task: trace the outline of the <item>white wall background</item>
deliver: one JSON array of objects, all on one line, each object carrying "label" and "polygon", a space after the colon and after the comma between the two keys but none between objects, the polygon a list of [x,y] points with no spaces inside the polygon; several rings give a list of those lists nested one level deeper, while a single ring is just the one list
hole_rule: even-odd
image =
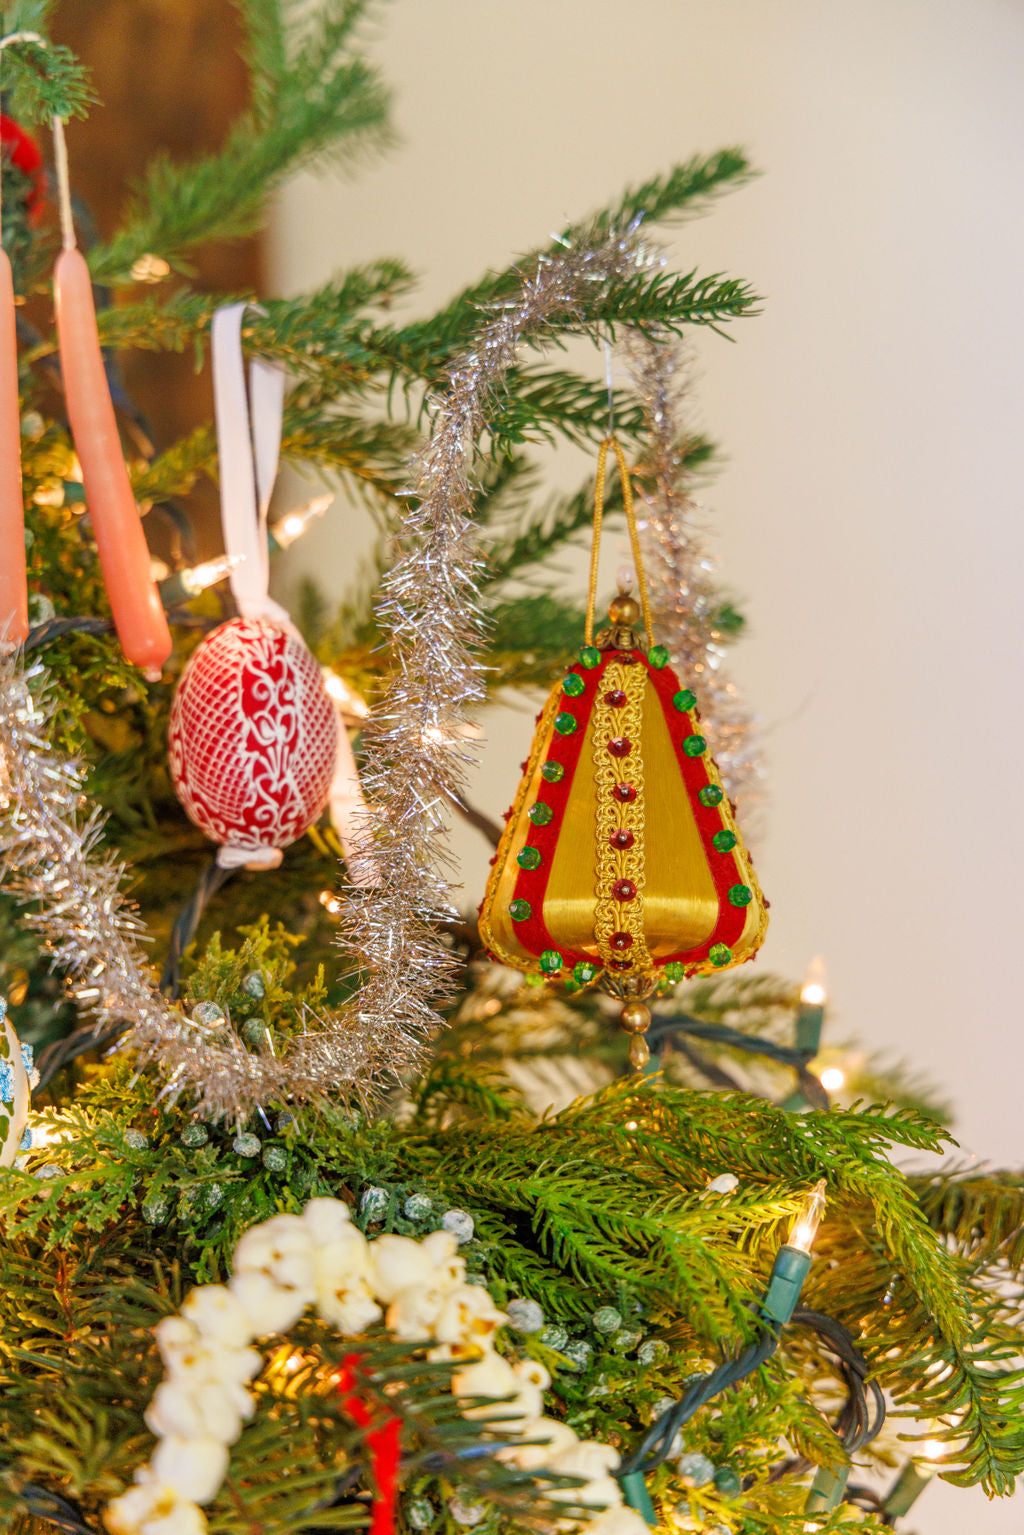
[{"label": "white wall background", "polygon": [[[282,199],[274,242],[278,284],[287,292],[323,280],[333,268],[394,251],[423,272],[422,309],[676,159],[733,142],[747,146],[765,175],[669,239],[679,264],[747,276],[766,297],[764,316],[735,326],[736,347],[710,336],[701,344],[700,417],[730,456],[714,492],[723,578],[743,598],[751,630],[733,665],[765,722],[774,803],[758,866],[774,907],[764,964],[798,977],[811,953],[827,955],[837,1029],[914,1059],[955,1097],[964,1144],[1002,1165],[1020,1165],[1021,1014],[1017,932],[1024,819],[1019,785],[1024,733],[1020,703],[1021,431],[1024,342],[1024,9],[1013,0],[862,0],[854,7],[803,0],[431,0],[388,7],[375,51],[395,88],[402,149],[353,184],[299,180]],[[1022,1508],[933,1485],[913,1522],[925,1534],[1019,1531]],[[360,531],[353,511],[309,535],[290,557],[289,577],[303,567],[339,591]],[[509,801],[532,716],[499,721],[500,743],[486,754],[475,798],[496,813]],[[486,850],[465,839],[467,900],[478,898]]]}]

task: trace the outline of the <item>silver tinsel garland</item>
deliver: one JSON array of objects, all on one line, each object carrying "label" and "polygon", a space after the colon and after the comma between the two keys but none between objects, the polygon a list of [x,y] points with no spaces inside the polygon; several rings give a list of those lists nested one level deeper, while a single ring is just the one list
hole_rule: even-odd
[{"label": "silver tinsel garland", "polygon": [[462,796],[467,753],[466,712],[484,697],[478,656],[484,625],[478,599],[479,552],[473,516],[472,462],[492,404],[501,391],[524,343],[540,344],[551,321],[592,310],[604,286],[664,261],[658,254],[638,244],[629,230],[625,235],[603,233],[536,260],[524,276],[521,288],[481,330],[473,346],[451,369],[449,390],[433,406],[430,442],[416,464],[415,482],[399,537],[400,557],[386,579],[377,611],[381,626],[393,634],[394,679],[366,734],[367,752],[361,779],[372,810],[369,831],[382,880],[376,889],[348,893],[343,918],[343,942],[358,955],[368,977],[355,1003],[361,1027],[395,1040],[394,1060],[401,1069],[417,1058],[422,1042],[441,1022],[434,1008],[449,988],[454,962],[438,932],[437,922],[456,917],[449,900],[446,818],[451,804]]},{"label": "silver tinsel garland", "polygon": [[150,978],[139,917],[123,893],[124,867],[99,847],[104,820],[96,810],[85,814],[81,766],[51,748],[49,737],[54,707],[41,666],[22,672],[15,658],[0,659],[0,749],[4,770],[0,849],[8,891],[37,908],[27,920],[45,935],[56,964],[69,974],[77,1003],[103,1026],[129,1025],[124,1043],[163,1072],[169,1093],[183,1093],[208,1117],[240,1116],[266,1102],[366,1095],[415,1068],[426,1040],[440,1022],[434,1006],[452,979],[452,958],[436,926],[450,914],[445,811],[461,792],[466,756],[465,712],[483,697],[478,656],[484,622],[479,608],[471,464],[492,405],[525,343],[541,343],[551,322],[592,312],[604,286],[662,261],[625,234],[600,232],[529,266],[518,294],[503,305],[451,371],[449,389],[433,404],[430,440],[415,467],[415,482],[398,536],[399,558],[387,578],[378,607],[379,621],[393,633],[393,681],[368,730],[364,788],[371,808],[365,830],[381,877],[375,887],[348,893],[342,938],[362,969],[364,985],[343,1013],[308,1018],[306,1031],[275,1055],[250,1053],[228,1025],[202,1027],[164,1000]]},{"label": "silver tinsel garland", "polygon": [[126,867],[101,846],[105,816],[86,807],[83,767],[50,745],[56,702],[42,664],[22,670],[16,655],[0,656],[0,843],[5,891],[34,907],[24,920],[44,935],[55,965],[68,973],[73,1000],[103,1028],[130,1025],[124,1042],[138,1050],[141,1062],[157,1062],[172,1093],[189,1092],[201,1114],[215,1118],[244,1112],[260,1103],[324,1092],[323,1050],[330,1055],[331,1080],[356,1091],[373,1085],[374,1044],[334,1018],[310,1021],[319,1031],[305,1035],[283,1056],[250,1054],[229,1025],[204,1027],[188,1019],[162,996],[153,982],[143,944],[146,928],[123,891]]},{"label": "silver tinsel garland", "polygon": [[654,627],[658,640],[668,648],[674,666],[698,695],[702,722],[727,791],[748,827],[764,806],[765,785],[757,732],[750,713],[724,666],[725,640],[714,619],[722,601],[713,578],[713,564],[701,529],[701,510],[692,493],[693,473],[687,462],[686,406],[690,371],[683,343],[670,336],[653,338],[633,333],[626,344],[627,373],[643,407],[648,443],[637,469],[636,493],[640,534]]}]

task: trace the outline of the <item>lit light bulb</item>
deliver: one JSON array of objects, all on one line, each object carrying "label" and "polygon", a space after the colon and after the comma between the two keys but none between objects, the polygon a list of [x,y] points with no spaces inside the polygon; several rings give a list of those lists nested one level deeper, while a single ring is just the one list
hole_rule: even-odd
[{"label": "lit light bulb", "polygon": [[482,727],[472,722],[464,721],[452,727],[444,727],[436,725],[426,726],[421,733],[420,739],[424,745],[453,745],[460,740],[479,740],[483,734]]},{"label": "lit light bulb", "polygon": [[342,903],[332,891],[325,889],[320,892],[318,898],[320,903],[330,915],[338,915],[342,909]]},{"label": "lit light bulb", "polygon": [[37,1123],[30,1119],[29,1128],[31,1132],[31,1150],[36,1150],[48,1146],[72,1142],[75,1138],[75,1133],[73,1129],[50,1123]]},{"label": "lit light bulb", "polygon": [[32,498],[35,505],[43,506],[58,507],[64,504],[65,494],[63,482],[58,480],[50,480],[40,485],[34,493]]},{"label": "lit light bulb", "polygon": [[819,1074],[819,1080],[826,1091],[832,1093],[840,1091],[845,1084],[846,1079],[843,1070],[837,1066],[831,1066],[823,1069]]},{"label": "lit light bulb", "polygon": [[364,699],[339,673],[329,667],[322,668],[325,689],[330,697],[338,704],[344,714],[359,719],[364,719],[369,716],[370,710]]},{"label": "lit light bulb", "polygon": [[226,578],[234,568],[244,560],[245,556],[237,554],[222,554],[210,560],[183,570],[179,573],[179,580],[185,591],[191,596],[195,595]]},{"label": "lit light bulb", "polygon": [[327,494],[316,498],[294,511],[289,513],[273,526],[271,530],[275,542],[281,548],[287,548],[306,532],[310,523],[320,516],[333,504],[334,496]]},{"label": "lit light bulb", "polygon": [[821,1179],[804,1201],[791,1228],[786,1245],[805,1253],[809,1253],[826,1207],[825,1180]]},{"label": "lit light bulb", "polygon": [[822,955],[817,955],[809,962],[800,994],[800,1001],[808,1006],[820,1007],[825,1005],[827,997],[825,963]]},{"label": "lit light bulb", "polygon": [[945,1452],[945,1447],[942,1442],[936,1439],[929,1439],[922,1442],[917,1449],[917,1455],[926,1461],[933,1462],[940,1460]]}]

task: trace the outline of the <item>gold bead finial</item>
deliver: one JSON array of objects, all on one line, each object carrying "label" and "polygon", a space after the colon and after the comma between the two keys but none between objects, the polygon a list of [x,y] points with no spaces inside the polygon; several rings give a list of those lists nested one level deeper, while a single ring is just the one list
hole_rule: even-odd
[{"label": "gold bead finial", "polygon": [[613,598],[609,606],[609,616],[613,625],[625,626],[631,628],[636,625],[640,617],[640,607],[637,601],[631,596],[621,593]]},{"label": "gold bead finial", "polygon": [[628,1033],[632,1035],[643,1034],[649,1027],[652,1017],[650,1010],[642,1001],[632,1001],[625,1005],[620,1016],[621,1027]]},{"label": "gold bead finial", "polygon": [[630,1039],[629,1052],[630,1062],[634,1070],[640,1071],[650,1060],[650,1048],[645,1038],[638,1033]]}]

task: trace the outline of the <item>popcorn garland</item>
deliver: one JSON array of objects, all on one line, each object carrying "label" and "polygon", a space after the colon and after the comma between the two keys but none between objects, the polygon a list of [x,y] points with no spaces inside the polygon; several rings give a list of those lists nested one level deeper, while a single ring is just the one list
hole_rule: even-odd
[{"label": "popcorn garland", "polygon": [[[387,1233],[369,1241],[352,1222],[349,1206],[335,1199],[317,1198],[300,1215],[277,1215],[245,1232],[235,1248],[230,1283],[194,1287],[177,1315],[161,1320],[154,1332],[166,1372],[144,1416],[159,1443],[149,1463],[135,1471],[135,1484],[106,1507],[105,1520],[111,1535],[204,1535],[208,1525],[201,1506],[214,1500],[228,1470],[229,1451],[255,1407],[248,1386],[265,1362],[252,1341],[290,1328],[308,1307],[343,1334],[359,1334],[380,1321],[398,1340],[434,1342],[429,1357],[460,1362],[450,1386],[457,1399],[500,1398],[502,1430],[509,1438],[533,1442],[504,1447],[495,1453],[523,1471],[581,1478],[582,1487],[550,1490],[549,1498],[595,1508],[586,1526],[591,1535],[646,1535],[647,1525],[626,1506],[613,1473],[620,1459],[615,1448],[595,1441],[581,1441],[565,1423],[543,1415],[543,1391],[551,1384],[547,1370],[531,1359],[511,1364],[494,1351],[495,1333],[508,1320],[482,1286],[467,1283],[456,1235],[443,1229],[419,1240]],[[480,1404],[463,1410],[466,1417],[488,1417],[491,1409]]]}]

